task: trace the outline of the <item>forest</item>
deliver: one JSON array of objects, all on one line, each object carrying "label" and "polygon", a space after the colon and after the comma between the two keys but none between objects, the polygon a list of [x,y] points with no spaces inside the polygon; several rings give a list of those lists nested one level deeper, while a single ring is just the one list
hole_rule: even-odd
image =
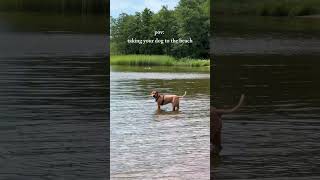
[{"label": "forest", "polygon": [[[177,6],[172,11],[165,6],[162,6],[161,10],[157,12],[154,12],[147,8],[140,12],[136,12],[135,14],[131,15],[124,13],[115,18],[111,16],[111,54],[136,54],[159,55],[165,55],[172,56],[176,58],[208,58],[209,46],[210,11],[210,4],[209,0],[180,0]],[[155,38],[163,39],[173,39],[171,38],[180,39],[192,39],[192,43],[168,43],[160,44],[162,43],[154,44],[133,44],[127,43],[127,39],[157,39]],[[163,31],[165,34],[160,34],[155,37],[154,31]]]}]

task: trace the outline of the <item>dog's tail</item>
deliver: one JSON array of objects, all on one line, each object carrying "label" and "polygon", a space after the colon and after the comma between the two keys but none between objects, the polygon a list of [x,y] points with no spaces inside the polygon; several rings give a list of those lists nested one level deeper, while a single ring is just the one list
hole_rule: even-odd
[{"label": "dog's tail", "polygon": [[237,105],[234,107],[230,109],[215,109],[214,111],[221,114],[231,113],[239,109],[241,106],[243,102],[245,97],[244,94],[242,94],[240,99]]},{"label": "dog's tail", "polygon": [[183,96],[178,96],[179,98],[183,98],[186,94],[187,93],[186,90]]}]

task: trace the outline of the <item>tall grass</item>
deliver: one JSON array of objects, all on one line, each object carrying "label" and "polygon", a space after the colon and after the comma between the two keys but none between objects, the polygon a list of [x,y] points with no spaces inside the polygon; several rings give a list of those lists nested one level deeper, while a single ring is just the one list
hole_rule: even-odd
[{"label": "tall grass", "polygon": [[270,0],[270,1],[263,3],[259,4],[257,9],[257,13],[258,15],[267,16],[298,16],[315,14],[320,13],[319,9],[316,8],[317,6],[320,7],[320,1],[313,1],[307,0],[303,1],[293,0],[279,0],[281,1]]},{"label": "tall grass", "polygon": [[206,59],[193,59],[187,58],[183,58],[178,60],[175,62],[175,65],[180,66],[184,66],[197,67],[210,66],[210,60]]},{"label": "tall grass", "polygon": [[194,59],[185,58],[181,59],[176,59],[173,57],[165,55],[111,55],[110,58],[110,64],[113,65],[119,65],[140,66],[187,66],[194,67],[209,66],[210,64],[210,60]]},{"label": "tall grass", "polygon": [[316,14],[320,14],[320,0],[243,0],[239,1],[231,0],[216,0],[212,9],[214,14],[243,15],[249,15],[272,16],[298,16]]}]

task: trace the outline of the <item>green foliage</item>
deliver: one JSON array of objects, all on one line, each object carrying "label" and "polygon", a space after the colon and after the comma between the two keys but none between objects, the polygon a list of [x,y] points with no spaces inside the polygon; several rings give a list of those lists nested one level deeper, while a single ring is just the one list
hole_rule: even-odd
[{"label": "green foliage", "polygon": [[[169,39],[173,37],[176,37],[177,35],[178,26],[177,25],[175,16],[174,11],[168,10],[169,9],[165,6],[163,6],[161,10],[157,13],[154,15],[153,20],[152,22],[155,30],[160,30],[165,31],[165,34],[163,35],[159,35],[156,37],[163,39]],[[173,45],[168,43],[169,44],[160,45],[162,44],[154,44],[155,47],[152,47],[160,54],[170,54],[173,47]]]},{"label": "green foliage", "polygon": [[[152,12],[148,9],[144,9],[142,12],[138,12],[134,15],[122,14],[116,19],[112,18],[111,31],[111,41],[116,48],[118,54],[145,54],[168,55],[176,57],[207,58],[209,50],[209,27],[210,25],[208,3],[209,5],[209,0],[181,0],[175,10],[169,10],[164,5],[161,10],[156,13]],[[177,39],[192,39],[194,43],[188,44],[174,44],[170,43],[158,44],[131,44],[127,43],[127,39],[132,39],[166,39],[171,40],[172,38]],[[154,31],[164,31],[163,35],[154,36]]]},{"label": "green foliage", "polygon": [[220,14],[239,15],[239,14],[246,15],[250,15],[273,16],[298,16],[316,14],[320,13],[320,0],[258,0],[260,1],[254,0],[237,0],[239,1],[231,0],[214,0],[214,9],[210,9],[216,14]]},{"label": "green foliage", "polygon": [[171,66],[174,64],[175,60],[174,58],[169,56],[163,55],[114,55],[110,56],[110,64],[113,65],[121,65],[140,66]]},{"label": "green foliage", "polygon": [[175,10],[176,14],[177,21],[178,27],[178,36],[183,38],[187,38],[191,37],[194,43],[190,44],[177,44],[174,49],[173,55],[179,57],[184,57],[189,56],[195,58],[204,57],[208,57],[209,43],[208,39],[209,33],[210,23],[209,14],[202,6],[208,2],[205,0],[189,1],[191,0],[180,0],[179,4]]},{"label": "green foliage", "polygon": [[181,66],[198,67],[209,66],[211,62],[207,59],[193,59],[187,58],[177,59],[171,56],[165,55],[111,55],[110,58],[110,64],[113,65],[119,65],[140,66]]}]

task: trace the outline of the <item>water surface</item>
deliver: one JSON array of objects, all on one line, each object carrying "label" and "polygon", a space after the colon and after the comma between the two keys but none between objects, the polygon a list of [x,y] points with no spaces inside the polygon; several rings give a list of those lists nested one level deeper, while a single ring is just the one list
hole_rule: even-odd
[{"label": "water surface", "polygon": [[[107,99],[108,95],[106,59],[105,52],[105,35],[94,30],[89,33],[69,24],[58,23],[54,28],[50,27],[50,19],[28,14],[17,17],[16,14],[2,13],[0,17],[0,127],[0,179],[103,179],[107,176],[108,161],[107,144],[108,140]],[[77,22],[81,22],[81,17],[73,17]],[[63,16],[55,19],[64,21]],[[68,28],[72,32],[65,32]],[[51,21],[51,25],[56,24]]]},{"label": "water surface", "polygon": [[286,55],[313,54],[320,55],[320,27],[319,18],[301,17],[262,17],[240,16],[218,16],[213,18],[214,24],[213,29],[212,27],[213,35],[211,41],[212,46],[211,51],[214,55],[241,55],[239,54],[248,55]]},{"label": "water surface", "polygon": [[252,17],[234,17],[233,20],[221,18],[217,19],[217,28],[214,47],[212,51],[215,55],[213,70],[213,96],[212,103],[217,107],[229,107],[235,104],[242,93],[246,94],[245,104],[237,113],[223,116],[223,149],[221,155],[213,158],[211,162],[212,176],[216,179],[320,179],[319,167],[320,161],[319,147],[320,113],[319,59],[319,30],[320,24],[316,19],[288,18]]},{"label": "water surface", "polygon": [[[192,70],[188,68],[177,69],[169,67],[157,67],[137,68],[119,67],[111,66],[111,124],[111,135],[110,157],[111,159],[111,179],[195,179],[209,179],[210,174],[209,131],[209,108],[210,100],[209,95],[210,89],[209,74],[208,70],[204,72]],[[171,105],[166,105],[162,107],[162,111],[157,111],[157,106],[153,99],[148,95],[155,89],[164,94],[173,94],[182,95],[187,91],[185,98],[181,99],[179,112],[171,112]]]}]

